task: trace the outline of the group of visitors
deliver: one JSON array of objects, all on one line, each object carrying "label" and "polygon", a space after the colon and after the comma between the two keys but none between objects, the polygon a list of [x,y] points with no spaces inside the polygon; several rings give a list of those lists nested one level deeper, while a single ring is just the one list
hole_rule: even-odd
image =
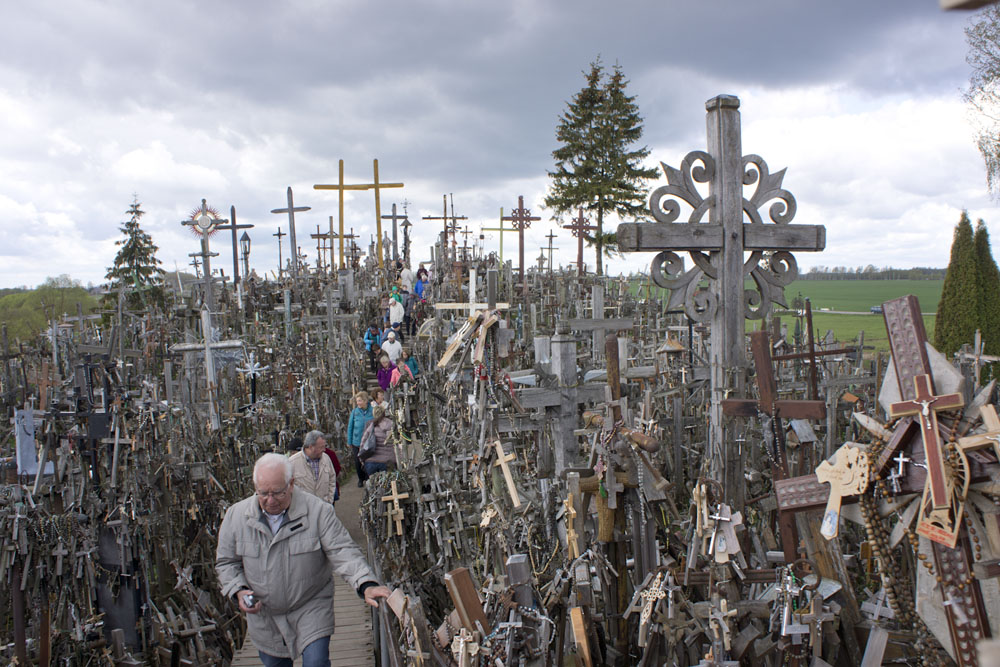
[{"label": "group of visitors", "polygon": [[[315,430],[291,441],[292,456],[266,453],[256,462],[253,473],[254,494],[228,508],[219,531],[216,568],[223,594],[230,596],[247,616],[248,632],[265,667],[288,667],[301,655],[303,667],[327,667],[330,641],[334,626],[332,607],[334,588],[331,570],[345,579],[370,606],[391,593],[378,580],[333,510],[339,495],[340,462],[321,431]],[[397,262],[397,280],[383,301],[382,323],[372,322],[362,337],[371,370],[376,376],[379,387],[355,394],[347,425],[347,440],[361,487],[374,474],[396,467],[396,455],[391,436],[394,426],[386,394],[401,383],[414,382],[421,373],[416,359],[404,345],[406,336],[415,336],[417,329],[417,305],[422,302],[431,274],[421,265],[416,274]]]}]

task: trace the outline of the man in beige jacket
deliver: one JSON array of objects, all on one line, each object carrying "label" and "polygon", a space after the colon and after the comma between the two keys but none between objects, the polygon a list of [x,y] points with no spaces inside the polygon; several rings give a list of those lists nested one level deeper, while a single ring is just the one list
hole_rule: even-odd
[{"label": "man in beige jacket", "polygon": [[378,599],[389,596],[389,589],[380,585],[361,552],[337,517],[331,504],[296,488],[289,458],[269,452],[255,463],[253,478],[256,493],[232,506],[227,510],[219,532],[216,569],[223,594],[234,598],[247,617],[249,634],[265,667],[292,667],[292,659],[302,656],[302,667],[329,667],[329,641],[334,629],[333,606],[334,584],[330,571],[340,575],[372,607],[378,606]]},{"label": "man in beige jacket", "polygon": [[303,443],[302,449],[290,456],[293,477],[296,487],[332,504],[336,488],[336,473],[331,460],[325,454],[326,442],[321,431],[313,430],[306,434]]}]

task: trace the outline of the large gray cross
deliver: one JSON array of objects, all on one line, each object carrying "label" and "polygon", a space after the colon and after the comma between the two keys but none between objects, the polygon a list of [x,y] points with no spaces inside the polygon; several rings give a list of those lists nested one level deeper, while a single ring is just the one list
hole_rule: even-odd
[{"label": "large gray cross", "polygon": [[271,212],[275,214],[287,213],[289,220],[291,251],[292,262],[291,263],[291,268],[293,280],[297,280],[298,274],[298,248],[296,240],[296,230],[295,226],[294,213],[309,211],[312,207],[295,207],[293,203],[293,195],[290,185],[287,189],[287,207],[280,209],[273,209]]},{"label": "large gray cross", "polygon": [[[707,101],[707,150],[688,153],[678,169],[661,164],[669,182],[651,192],[650,209],[656,223],[626,223],[616,229],[621,251],[658,251],[650,269],[655,284],[671,290],[669,308],[681,306],[692,320],[711,323],[711,416],[710,440],[713,469],[719,479],[725,478],[726,495],[738,510],[742,504],[743,455],[736,446],[722,447],[733,439],[725,437],[721,404],[727,393],[742,396],[743,384],[745,318],[764,318],[776,302],[784,305],[784,287],[797,276],[797,265],[790,251],[819,251],[825,247],[825,226],[789,224],[796,212],[795,198],[781,186],[785,170],[772,174],[763,159],[756,155],[743,155],[738,97],[721,95]],[[678,251],[688,251],[695,265],[686,271]],[[758,209],[773,201],[767,212],[772,224],[765,224]],[[678,221],[684,204],[691,209],[686,224]],[[708,184],[708,197],[703,197],[695,184]],[[752,278],[757,289],[745,289],[745,277]],[[700,287],[707,279],[708,289]]]}]

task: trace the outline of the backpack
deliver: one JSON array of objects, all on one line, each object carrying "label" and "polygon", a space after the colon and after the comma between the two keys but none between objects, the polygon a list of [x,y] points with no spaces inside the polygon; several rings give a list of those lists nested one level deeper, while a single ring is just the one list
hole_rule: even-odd
[{"label": "backpack", "polygon": [[374,420],[370,420],[366,425],[361,438],[359,448],[358,457],[362,462],[374,455],[376,448],[376,442],[374,430]]}]

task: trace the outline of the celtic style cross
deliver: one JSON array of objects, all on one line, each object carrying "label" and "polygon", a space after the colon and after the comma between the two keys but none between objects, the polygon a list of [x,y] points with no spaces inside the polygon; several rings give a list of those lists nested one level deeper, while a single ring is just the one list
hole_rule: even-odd
[{"label": "celtic style cross", "polygon": [[518,207],[512,211],[510,215],[501,217],[501,224],[505,221],[511,222],[514,229],[518,230],[519,242],[519,268],[520,278],[522,285],[522,292],[525,298],[527,297],[527,284],[525,280],[524,243],[524,230],[530,226],[531,222],[540,220],[541,218],[537,216],[530,216],[530,209],[525,209],[523,205],[523,196],[519,196],[518,201]]},{"label": "celtic style cross", "polygon": [[568,229],[572,231],[572,235],[578,239],[578,255],[577,259],[578,269],[578,276],[584,275],[583,254],[583,242],[587,231],[596,230],[596,226],[589,225],[587,219],[584,215],[583,209],[581,206],[578,217],[572,219],[572,224],[563,226],[564,229]]}]

